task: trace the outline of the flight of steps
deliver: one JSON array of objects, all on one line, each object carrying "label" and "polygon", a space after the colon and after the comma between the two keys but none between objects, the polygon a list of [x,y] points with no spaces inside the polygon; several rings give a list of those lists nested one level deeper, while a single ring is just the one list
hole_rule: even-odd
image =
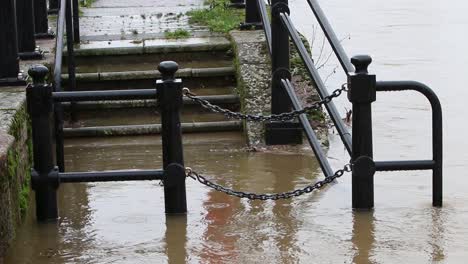
[{"label": "flight of steps", "polygon": [[[184,87],[188,87],[191,91],[213,103],[234,111],[239,111],[239,99],[235,92],[236,81],[230,42],[224,37],[193,38],[185,40],[160,40],[96,42],[82,45],[76,49],[76,70],[77,90],[82,91],[133,89],[155,89],[155,81],[161,77],[156,69],[159,63],[166,60],[176,61],[180,66],[176,76],[183,79]],[[66,122],[64,132],[66,137],[134,135],[159,134],[161,129],[155,100],[133,100],[123,101],[79,102],[71,108],[69,103],[64,104]],[[181,120],[183,133],[202,132],[239,131],[243,128],[241,122],[234,120],[228,120],[222,114],[212,113],[196,104],[188,98],[184,98]],[[67,85],[68,75],[62,75],[65,91],[69,90]],[[76,121],[70,123],[70,108],[74,111]]]}]

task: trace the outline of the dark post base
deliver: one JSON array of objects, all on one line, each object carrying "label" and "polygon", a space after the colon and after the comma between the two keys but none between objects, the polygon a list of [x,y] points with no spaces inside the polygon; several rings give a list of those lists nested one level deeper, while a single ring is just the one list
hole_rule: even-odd
[{"label": "dark post base", "polygon": [[265,143],[268,145],[275,145],[302,144],[303,140],[302,128],[300,123],[292,122],[280,122],[276,121],[274,122],[270,122],[265,124]]},{"label": "dark post base", "polygon": [[245,8],[245,3],[232,3],[228,6],[232,8],[237,8],[242,9],[240,8]]},{"label": "dark post base", "polygon": [[37,51],[29,52],[22,52],[18,54],[21,61],[22,60],[39,60],[43,58],[43,52],[39,50],[35,50]]},{"label": "dark post base", "polygon": [[55,33],[50,29],[49,28],[48,32],[44,33],[36,33],[35,36],[36,39],[54,39],[55,37]]},{"label": "dark post base", "polygon": [[0,87],[11,86],[24,86],[27,84],[26,80],[22,74],[21,74],[16,78],[4,78],[0,79]]},{"label": "dark post base", "polygon": [[259,23],[241,23],[240,26],[240,30],[250,30],[254,29],[256,30],[263,29],[263,26],[261,22],[257,22]]},{"label": "dark post base", "polygon": [[47,13],[50,15],[53,15],[58,14],[58,9],[48,9]]}]

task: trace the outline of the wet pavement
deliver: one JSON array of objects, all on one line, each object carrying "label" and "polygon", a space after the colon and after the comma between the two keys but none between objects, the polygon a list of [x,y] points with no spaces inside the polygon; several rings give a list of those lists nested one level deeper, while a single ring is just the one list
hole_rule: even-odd
[{"label": "wet pavement", "polygon": [[188,24],[188,18],[185,13],[196,8],[201,8],[204,4],[204,0],[192,0],[186,1],[179,0],[167,1],[153,0],[125,1],[121,0],[117,1],[111,0],[96,0],[93,4],[91,8],[82,8],[82,15],[80,18],[80,29],[83,36],[82,40],[117,40],[149,38],[163,36],[166,30],[173,31],[177,29],[186,29],[197,34],[202,34],[207,31],[202,27]]}]

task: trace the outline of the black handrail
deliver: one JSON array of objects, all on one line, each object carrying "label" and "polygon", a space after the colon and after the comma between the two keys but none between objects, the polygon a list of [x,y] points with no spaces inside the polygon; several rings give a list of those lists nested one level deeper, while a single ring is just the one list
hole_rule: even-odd
[{"label": "black handrail", "polygon": [[[281,13],[280,16],[283,23],[287,29],[292,40],[298,51],[301,58],[304,63],[314,85],[317,89],[319,95],[322,99],[330,95],[318,72],[308,52],[300,38],[300,37],[290,19],[289,15],[286,13]],[[327,109],[334,124],[349,154],[351,154],[352,146],[351,139],[351,135],[348,130],[346,126],[342,120],[333,102],[329,102],[331,103],[325,104],[326,110]]]},{"label": "black handrail", "polygon": [[[61,82],[62,63],[63,55],[63,49],[64,43],[63,38],[65,31],[65,10],[64,8],[60,8],[57,21],[56,45],[55,61],[54,66],[54,77],[55,91],[62,91]],[[66,0],[61,0],[61,6],[65,5]]]},{"label": "black handrail", "polygon": [[310,7],[315,15],[315,16],[330,44],[342,67],[345,73],[348,75],[354,72],[354,68],[350,61],[350,60],[342,46],[340,41],[337,37],[328,20],[322,10],[320,6],[316,0],[307,0]]},{"label": "black handrail", "polygon": [[394,170],[417,169],[423,170],[428,169],[433,169],[433,206],[442,206],[442,186],[443,150],[443,137],[442,114],[442,110],[440,102],[436,94],[427,86],[421,83],[413,81],[379,81],[376,85],[376,91],[404,91],[409,90],[416,91],[422,94],[427,98],[431,105],[432,111],[432,161],[398,161],[376,162],[376,169],[380,171],[387,170]]},{"label": "black handrail", "polygon": [[265,35],[270,55],[271,55],[272,51],[272,43],[271,38],[272,40],[271,31],[271,26],[266,7],[266,3],[262,0],[255,0],[257,3],[260,14],[260,18],[261,18]]},{"label": "black handrail", "polygon": [[[308,118],[306,114],[301,114],[299,117],[299,121],[300,121],[305,133],[311,147],[319,163],[322,170],[326,176],[328,176],[335,174],[331,167],[325,154],[322,149],[321,145],[314,131],[311,126]],[[302,110],[303,108],[296,94],[293,86],[289,79],[282,79],[281,83],[283,87],[287,92],[291,100],[294,110]]]},{"label": "black handrail", "polygon": [[[63,92],[62,81],[62,68],[64,44],[64,36],[66,33],[67,39],[67,53],[68,69],[69,81],[68,81],[70,90],[74,91],[76,87],[74,51],[73,40],[73,26],[71,4],[72,6],[71,0],[61,0],[60,3],[57,22],[56,44],[54,68],[54,92]],[[62,105],[59,103],[55,103],[55,116],[54,114],[55,121],[56,147],[56,154],[57,162],[60,172],[65,172],[63,125],[64,121],[63,118],[64,114]]]}]

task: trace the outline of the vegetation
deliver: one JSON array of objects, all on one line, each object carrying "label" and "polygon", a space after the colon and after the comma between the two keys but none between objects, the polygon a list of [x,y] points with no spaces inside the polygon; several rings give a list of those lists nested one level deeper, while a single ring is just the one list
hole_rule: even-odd
[{"label": "vegetation", "polygon": [[244,21],[244,10],[229,7],[231,1],[227,0],[208,0],[207,3],[210,7],[206,9],[188,11],[187,15],[190,17],[188,22],[192,23],[207,26],[211,31],[216,32],[227,33],[232,30],[238,27],[240,23]]},{"label": "vegetation", "polygon": [[165,38],[170,39],[181,39],[190,37],[191,34],[186,30],[184,29],[178,29],[174,31],[171,31],[167,30],[163,33],[165,34]]},{"label": "vegetation", "polygon": [[80,0],[80,5],[81,7],[85,7],[88,8],[92,6],[92,4],[96,1],[94,0]]}]

